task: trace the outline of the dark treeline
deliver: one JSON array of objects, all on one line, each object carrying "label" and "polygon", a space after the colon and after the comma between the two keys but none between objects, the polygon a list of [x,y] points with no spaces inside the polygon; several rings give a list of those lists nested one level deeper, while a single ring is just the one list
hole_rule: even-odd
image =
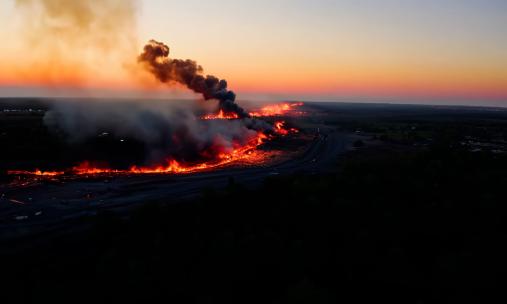
[{"label": "dark treeline", "polygon": [[346,157],[335,174],[310,176],[302,174],[268,179],[259,190],[248,190],[232,181],[224,192],[207,191],[196,201],[176,203],[168,201],[151,203],[133,212],[128,219],[107,212],[86,220],[93,228],[87,231],[57,238],[36,248],[2,258],[2,275],[10,281],[2,287],[16,299],[31,302],[91,300],[110,300],[116,302],[152,303],[160,297],[174,303],[322,303],[380,301],[386,299],[408,303],[460,302],[491,294],[489,290],[500,287],[500,280],[506,269],[505,200],[507,157],[488,153],[472,153],[442,145],[422,151],[400,152],[367,149]]}]

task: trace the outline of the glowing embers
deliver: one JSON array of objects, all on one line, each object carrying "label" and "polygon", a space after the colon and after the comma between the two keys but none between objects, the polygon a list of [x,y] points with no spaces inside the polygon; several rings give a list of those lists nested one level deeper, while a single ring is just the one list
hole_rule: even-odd
[{"label": "glowing embers", "polygon": [[[300,111],[296,111],[296,108],[305,105],[301,102],[296,103],[284,103],[267,105],[256,111],[249,112],[250,117],[260,117],[281,116],[286,115],[297,116],[305,114]],[[238,119],[239,115],[233,112],[229,113],[225,113],[222,109],[216,114],[208,114],[200,118],[205,120],[234,119]]]},{"label": "glowing embers", "polygon": [[218,136],[216,145],[212,145],[201,152],[202,159],[206,159],[207,161],[188,163],[180,162],[172,158],[167,159],[159,165],[151,166],[138,166],[134,165],[127,169],[114,169],[103,166],[98,166],[89,161],[85,161],[76,166],[64,171],[43,171],[39,170],[31,171],[7,171],[11,175],[25,175],[43,179],[48,179],[61,176],[81,176],[104,175],[126,175],[149,174],[176,174],[193,173],[203,171],[216,169],[231,164],[241,164],[256,165],[268,163],[276,151],[267,151],[257,148],[261,145],[276,138],[300,132],[294,128],[287,128],[285,121],[276,121],[273,126],[272,132],[268,135],[262,132],[253,133],[247,139],[240,141],[234,141],[229,145],[220,144],[220,137]]},{"label": "glowing embers", "polygon": [[184,165],[174,160],[167,160],[167,164],[155,167],[138,167],[134,166],[130,168],[129,173],[140,174],[174,173],[189,173],[207,170],[219,167],[241,160],[257,160],[262,161],[266,158],[267,154],[264,152],[256,149],[259,145],[263,144],[267,136],[259,132],[256,136],[243,145],[236,144],[230,151],[223,151],[215,154],[215,159],[211,161],[195,164]]},{"label": "glowing embers", "polygon": [[299,131],[298,129],[292,128],[287,129],[285,126],[286,125],[285,121],[276,121],[274,124],[274,129],[275,133],[276,133],[283,136],[287,135],[291,133],[298,133]]},{"label": "glowing embers", "polygon": [[269,105],[262,107],[260,110],[248,113],[253,117],[265,117],[271,116],[294,115],[302,115],[303,113],[295,110],[296,108],[305,105],[301,102],[296,103],[285,103]]},{"label": "glowing embers", "polygon": [[201,117],[201,119],[206,120],[210,120],[231,119],[237,119],[239,118],[238,114],[232,112],[230,113],[224,113],[223,109],[222,111],[221,109],[218,114],[208,114],[204,116]]},{"label": "glowing embers", "polygon": [[42,171],[38,169],[34,170],[36,171],[29,171],[13,170],[6,172],[10,175],[31,175],[43,177],[51,177],[61,175],[62,175],[66,172],[58,171]]},{"label": "glowing embers", "polygon": [[79,176],[94,175],[107,175],[105,174],[118,175],[147,174],[176,174],[191,173],[213,169],[229,164],[240,161],[250,163],[261,163],[266,161],[269,157],[271,153],[255,149],[269,138],[264,133],[259,132],[244,144],[235,143],[230,149],[212,153],[214,157],[213,160],[199,163],[188,164],[184,164],[172,159],[167,159],[165,164],[151,167],[133,166],[128,169],[114,169],[96,166],[89,161],[85,161],[78,165],[64,172],[47,172],[39,170],[31,171],[7,171],[11,175],[28,175],[38,177],[51,177],[67,175],[75,175]]}]

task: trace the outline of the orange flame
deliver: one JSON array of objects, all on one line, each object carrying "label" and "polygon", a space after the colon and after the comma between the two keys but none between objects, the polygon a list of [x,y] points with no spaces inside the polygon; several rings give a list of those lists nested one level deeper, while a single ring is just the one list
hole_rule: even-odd
[{"label": "orange flame", "polygon": [[274,129],[276,133],[283,136],[287,135],[291,133],[299,133],[299,130],[294,128],[289,128],[288,130],[285,126],[285,121],[276,121],[274,125]]},{"label": "orange flame", "polygon": [[263,155],[259,151],[255,150],[259,145],[263,144],[267,136],[259,132],[256,137],[249,141],[246,145],[236,148],[229,152],[225,152],[217,154],[217,160],[186,166],[181,164],[173,159],[166,161],[169,163],[165,166],[149,167],[141,167],[133,166],[126,172],[136,174],[144,174],[167,173],[191,173],[219,167],[240,160],[245,160],[262,159]]},{"label": "orange flame", "polygon": [[202,117],[201,118],[201,119],[206,120],[210,120],[227,119],[237,119],[240,117],[235,113],[224,113],[223,110],[220,110],[218,114],[208,114]]},{"label": "orange flame", "polygon": [[275,132],[282,135],[286,135],[290,132],[284,128],[285,122],[283,121],[278,121],[274,123],[275,128]]},{"label": "orange flame", "polygon": [[301,102],[297,102],[299,103],[287,103],[268,105],[263,107],[258,111],[250,112],[249,114],[253,117],[279,116],[288,114],[296,108],[305,105]]},{"label": "orange flame", "polygon": [[[192,173],[203,171],[223,166],[238,161],[243,161],[253,163],[262,163],[268,156],[267,152],[258,150],[257,147],[265,143],[265,141],[273,138],[273,136],[268,136],[262,132],[258,132],[255,137],[254,135],[247,143],[243,144],[236,143],[231,150],[221,152],[215,155],[214,160],[195,164],[183,164],[173,159],[166,160],[167,165],[161,165],[153,167],[143,167],[133,166],[128,169],[122,170],[118,169],[104,168],[93,166],[90,162],[86,161],[66,172],[52,171],[42,171],[37,169],[36,171],[7,171],[11,175],[30,175],[40,177],[51,177],[60,176],[65,174],[82,175],[121,174],[166,174],[171,173],[175,174]],[[275,123],[275,133],[284,136],[290,133],[297,132],[295,128],[285,129],[285,121],[279,121]]]},{"label": "orange flame", "polygon": [[44,171],[37,169],[35,171],[31,171],[11,170],[6,172],[10,175],[33,175],[43,177],[48,177],[62,175],[64,174],[64,172],[58,171]]},{"label": "orange flame", "polygon": [[[90,162],[86,161],[72,168],[69,173],[76,175],[122,174],[150,174],[173,173],[191,173],[210,169],[222,166],[240,160],[248,160],[254,162],[255,160],[262,161],[266,154],[255,149],[260,145],[269,137],[260,132],[244,145],[238,145],[230,151],[226,152],[222,152],[217,155],[215,160],[198,164],[184,165],[173,159],[168,159],[167,164],[154,167],[143,167],[133,166],[129,169],[125,170],[95,167]],[[42,177],[58,176],[66,174],[63,172],[54,172],[35,170],[37,171],[7,171],[11,175],[30,175]]]}]

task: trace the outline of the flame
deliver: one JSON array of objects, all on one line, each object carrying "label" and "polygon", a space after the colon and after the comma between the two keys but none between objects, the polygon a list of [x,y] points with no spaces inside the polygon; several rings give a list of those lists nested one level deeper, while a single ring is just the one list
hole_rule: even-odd
[{"label": "flame", "polygon": [[288,114],[294,110],[294,108],[299,107],[305,105],[301,102],[297,102],[299,103],[287,103],[268,105],[263,107],[258,111],[250,112],[249,114],[253,117],[279,116]]},{"label": "flame", "polygon": [[221,109],[218,114],[208,114],[200,118],[206,120],[229,119],[237,119],[240,117],[235,113],[224,113],[223,109],[222,111]]},{"label": "flame", "polygon": [[[250,116],[255,117],[280,116],[289,114],[296,115],[303,113],[301,112],[294,112],[295,107],[300,107],[304,105],[301,101],[296,103],[285,103],[268,105],[263,107],[258,111],[254,111],[249,113]],[[221,110],[216,114],[208,114],[200,118],[206,120],[231,119],[237,119],[240,117],[235,113],[225,113]]]},{"label": "flame", "polygon": [[283,136],[287,135],[291,133],[299,133],[299,130],[295,128],[290,128],[288,129],[284,126],[286,125],[285,121],[276,121],[274,124],[274,129],[275,133],[276,133]]},{"label": "flame", "polygon": [[285,122],[283,121],[278,121],[274,123],[275,131],[275,132],[282,135],[286,135],[290,132],[284,128]]},{"label": "flame", "polygon": [[[67,174],[80,176],[89,175],[112,174],[174,174],[193,173],[212,169],[224,166],[231,163],[241,161],[258,164],[263,162],[268,158],[269,152],[258,150],[257,148],[268,140],[273,139],[274,135],[267,135],[262,132],[259,132],[245,143],[233,143],[233,147],[228,150],[208,154],[213,155],[213,160],[200,163],[184,164],[174,159],[167,159],[165,164],[152,167],[133,166],[128,169],[114,169],[95,166],[87,160],[69,170],[63,171],[43,171],[39,170],[31,171],[7,171],[11,175],[29,175],[37,177],[55,177]],[[299,132],[298,130],[293,128],[285,129],[285,121],[277,121],[274,125],[275,134],[282,136]]]},{"label": "flame", "polygon": [[232,151],[219,153],[216,157],[216,160],[192,165],[183,165],[173,159],[168,160],[166,166],[148,167],[139,167],[135,166],[131,167],[128,173],[139,174],[171,173],[191,173],[219,167],[236,161],[250,159],[250,160],[263,158],[263,154],[256,150],[259,145],[263,144],[267,136],[259,131],[256,137],[252,139],[246,144],[232,149]]},{"label": "flame", "polygon": [[57,171],[42,171],[38,169],[34,170],[36,171],[27,171],[13,170],[6,172],[10,175],[31,175],[43,177],[50,177],[54,176],[63,175],[64,173],[65,172]]},{"label": "flame", "polygon": [[89,162],[88,161],[84,161],[84,162],[72,168],[71,172],[77,175],[88,175],[112,173],[121,173],[124,171],[120,170],[112,169],[95,167]]},{"label": "flame", "polygon": [[[264,143],[269,137],[259,131],[255,136],[250,139],[245,145],[236,144],[230,151],[221,152],[216,155],[214,160],[196,164],[183,164],[173,159],[166,160],[167,165],[161,165],[153,167],[143,167],[133,166],[125,170],[97,167],[86,161],[72,168],[68,173],[75,175],[89,175],[112,174],[152,174],[173,173],[177,174],[186,173],[193,173],[223,166],[241,160],[255,162],[260,162],[268,155],[264,152],[255,149]],[[40,177],[51,177],[64,175],[67,172],[54,172],[35,170],[37,171],[7,171],[11,175],[30,175]]]}]

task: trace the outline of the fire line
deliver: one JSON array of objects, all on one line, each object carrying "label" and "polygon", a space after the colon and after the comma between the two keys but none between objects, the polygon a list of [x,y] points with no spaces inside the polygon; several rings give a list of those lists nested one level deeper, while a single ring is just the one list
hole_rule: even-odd
[{"label": "fire line", "polygon": [[[256,148],[275,137],[275,135],[284,136],[293,133],[299,132],[296,128],[285,129],[285,121],[277,121],[274,125],[274,135],[267,135],[259,131],[256,136],[244,145],[236,147],[231,151],[218,153],[215,160],[189,165],[183,164],[173,159],[167,159],[165,165],[160,165],[152,167],[132,166],[128,169],[118,169],[95,167],[90,161],[85,161],[69,170],[63,171],[43,171],[39,169],[32,171],[13,170],[6,172],[10,175],[24,175],[45,178],[49,178],[67,175],[75,175],[79,176],[108,174],[121,175],[156,174],[177,174],[192,173],[214,169],[220,167],[239,161],[249,161],[257,163],[261,162],[266,158],[267,153]],[[218,118],[222,120],[228,118]]]}]

